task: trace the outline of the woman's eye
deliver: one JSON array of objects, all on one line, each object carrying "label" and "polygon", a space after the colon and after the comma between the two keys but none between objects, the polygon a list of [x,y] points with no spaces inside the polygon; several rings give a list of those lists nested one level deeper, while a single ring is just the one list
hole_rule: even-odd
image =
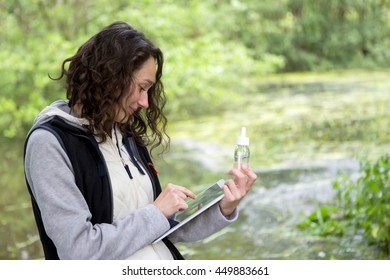
[{"label": "woman's eye", "polygon": [[144,87],[140,87],[140,91],[143,92],[148,92],[148,89]]}]

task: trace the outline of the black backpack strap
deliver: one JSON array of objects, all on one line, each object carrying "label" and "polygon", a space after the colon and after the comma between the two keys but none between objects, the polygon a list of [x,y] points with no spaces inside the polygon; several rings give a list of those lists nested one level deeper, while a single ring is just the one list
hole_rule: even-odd
[{"label": "black backpack strap", "polygon": [[167,237],[162,240],[169,249],[175,260],[184,260],[184,258],[177,248],[174,245]]},{"label": "black backpack strap", "polygon": [[[56,247],[53,242],[48,236],[45,231],[40,210],[27,179],[26,173],[25,178],[27,188],[30,195],[32,206],[33,211],[38,231],[42,245],[43,243],[46,246],[42,246],[44,254],[46,260],[59,260],[59,258]],[[24,161],[26,156],[27,144],[29,139],[32,132],[39,128],[43,128],[50,131],[54,134],[63,147],[63,143],[58,134],[52,129],[48,127],[44,126],[37,126],[34,130],[30,132],[26,139],[24,146]]]}]

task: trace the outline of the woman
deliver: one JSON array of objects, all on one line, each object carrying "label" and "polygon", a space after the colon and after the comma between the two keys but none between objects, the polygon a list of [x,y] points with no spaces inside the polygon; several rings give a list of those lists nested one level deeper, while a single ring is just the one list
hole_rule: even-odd
[{"label": "woman", "polygon": [[247,167],[240,170],[230,170],[233,180],[227,180],[223,188],[225,196],[219,203],[160,242],[151,243],[169,229],[173,223],[170,218],[175,212],[188,208],[184,199],[196,197],[191,191],[181,186],[170,184],[161,189],[156,172],[146,147],[154,148],[161,145],[165,148],[169,145],[165,131],[167,120],[163,112],[165,101],[162,81],[163,53],[141,33],[123,22],[115,22],[102,30],[81,46],[75,55],[65,60],[62,65],[62,73],[58,79],[66,78],[67,101],[58,101],[47,107],[38,115],[27,138],[25,148],[25,174],[36,220],[46,259],[183,259],[173,243],[199,240],[221,229],[237,219],[237,206],[256,179],[256,175]]}]

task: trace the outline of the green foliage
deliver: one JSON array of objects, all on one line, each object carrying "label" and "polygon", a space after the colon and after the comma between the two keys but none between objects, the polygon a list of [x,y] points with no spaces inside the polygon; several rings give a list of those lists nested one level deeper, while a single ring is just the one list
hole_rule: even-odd
[{"label": "green foliage", "polygon": [[323,205],[307,217],[304,221],[299,224],[300,228],[305,229],[316,235],[324,236],[331,235],[353,234],[357,232],[361,233],[367,242],[384,249],[390,255],[390,154],[385,154],[376,161],[372,163],[367,160],[362,160],[360,164],[360,177],[356,180],[348,176],[340,175],[338,179],[332,182],[337,194],[337,206]]},{"label": "green foliage", "polygon": [[345,229],[338,219],[338,208],[331,205],[323,205],[314,211],[302,222],[298,224],[298,228],[309,230],[311,234],[321,236],[334,235],[338,236],[342,235],[345,231]]},{"label": "green foliage", "polygon": [[231,40],[224,35],[223,30],[213,29],[213,23],[227,19],[210,8],[209,2],[191,1],[187,5],[174,1],[139,1],[135,2],[121,1],[112,2],[107,10],[108,0],[86,1],[57,1],[53,3],[47,0],[25,1],[10,1],[0,0],[0,6],[4,12],[0,17],[0,23],[3,28],[0,32],[1,49],[0,82],[1,93],[0,100],[0,114],[5,117],[0,120],[0,126],[3,136],[10,138],[23,137],[38,112],[51,101],[66,97],[61,82],[54,82],[48,78],[48,74],[55,76],[59,73],[60,65],[64,59],[74,54],[79,45],[103,27],[116,20],[124,20],[145,33],[161,47],[165,55],[164,83],[169,101],[167,107],[170,119],[185,118],[191,115],[199,115],[217,109],[204,106],[222,98],[227,101],[245,87],[246,77],[255,74],[261,74],[274,71],[280,62],[275,56],[269,56],[269,61],[258,61],[252,58],[248,49],[238,40]]},{"label": "green foliage", "polygon": [[[378,0],[355,1],[345,0],[326,0],[274,1],[270,0],[262,1],[249,0],[251,1],[231,1],[241,5],[231,5],[230,10],[235,16],[233,20],[235,28],[231,28],[230,35],[234,38],[240,38],[253,52],[256,57],[261,57],[265,52],[284,57],[285,62],[284,71],[294,71],[328,69],[373,65],[385,67],[389,66],[389,42],[390,24],[388,17],[390,2]],[[216,1],[219,5],[221,1]]]},{"label": "green foliage", "polygon": [[[38,111],[47,104],[64,96],[61,82],[53,82],[48,78],[48,74],[55,76],[59,71],[61,62],[67,57],[73,55],[79,45],[103,27],[115,20],[123,20],[143,31],[164,50],[166,61],[164,73],[165,86],[169,100],[167,110],[171,119],[181,119],[222,110],[231,104],[235,97],[252,88],[247,78],[276,72],[344,67],[378,66],[385,67],[389,65],[390,25],[388,18],[390,2],[381,0],[353,1],[346,0],[254,1],[221,1],[217,0],[195,1],[148,0],[138,1],[78,1],[20,0],[16,1],[0,0],[0,44],[0,58],[2,62],[0,66],[0,114],[5,117],[0,120],[0,128],[3,135],[9,138],[22,137]],[[205,105],[219,103],[213,108]]]},{"label": "green foliage", "polygon": [[335,182],[334,185],[337,191],[337,196],[341,206],[343,207],[344,217],[351,220],[352,224],[357,228],[362,228],[364,231],[364,235],[370,243],[383,244],[388,251],[390,248],[390,154],[386,154],[378,159],[374,164],[367,160],[361,162],[360,170],[363,174],[355,183],[349,179],[343,179]]}]

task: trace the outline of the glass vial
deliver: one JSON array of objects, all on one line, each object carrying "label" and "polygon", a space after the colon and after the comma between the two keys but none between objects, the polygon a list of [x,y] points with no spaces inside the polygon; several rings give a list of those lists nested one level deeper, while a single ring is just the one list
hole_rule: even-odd
[{"label": "glass vial", "polygon": [[241,135],[237,138],[237,145],[234,152],[234,160],[236,165],[239,170],[241,169],[242,164],[248,164],[249,162],[250,155],[249,144],[249,139],[246,135],[246,128],[242,127],[241,131]]}]

